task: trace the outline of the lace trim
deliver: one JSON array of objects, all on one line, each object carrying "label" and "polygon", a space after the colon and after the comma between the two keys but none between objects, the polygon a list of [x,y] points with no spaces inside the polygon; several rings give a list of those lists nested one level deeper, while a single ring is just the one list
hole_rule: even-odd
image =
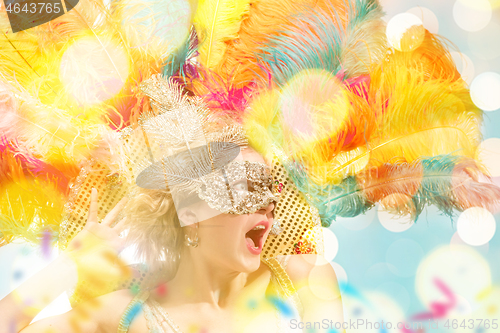
[{"label": "lace trim", "polygon": [[[170,328],[173,332],[178,333],[183,333],[180,329],[170,318],[169,314],[165,310],[160,304],[153,300],[148,300],[145,305],[146,307],[150,309],[153,315],[154,319],[154,324],[159,328],[158,332],[167,332],[164,328]],[[152,333],[156,333],[155,331],[149,331]]]},{"label": "lace trim", "polygon": [[129,304],[123,314],[118,327],[118,333],[127,333],[131,323],[135,316],[136,307],[141,307],[144,313],[148,330],[149,333],[162,333],[166,332],[183,333],[180,329],[170,318],[167,312],[155,301],[148,298],[150,294],[149,291],[140,291]]},{"label": "lace trim", "polygon": [[143,304],[144,314],[148,330],[148,332],[154,333],[159,332],[159,329],[156,324],[154,318],[154,314],[153,316],[152,310],[147,303],[145,303]]}]

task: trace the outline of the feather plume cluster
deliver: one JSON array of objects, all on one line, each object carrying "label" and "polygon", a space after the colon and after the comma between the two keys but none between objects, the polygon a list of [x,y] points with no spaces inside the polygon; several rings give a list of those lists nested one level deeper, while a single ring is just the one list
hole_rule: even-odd
[{"label": "feather plume cluster", "polygon": [[208,101],[210,108],[240,119],[249,103],[260,91],[271,86],[283,84],[289,79],[305,70],[327,70],[331,73],[342,75],[349,79],[366,74],[372,63],[380,61],[385,55],[385,27],[381,20],[382,10],[376,1],[346,1],[332,0],[310,1],[281,1],[279,6],[272,0],[251,1],[248,15],[243,18],[237,38],[227,41],[224,56],[219,65],[208,70],[202,67],[188,83],[191,90]]},{"label": "feather plume cluster", "polygon": [[20,154],[13,145],[4,142],[0,147],[0,246],[20,237],[32,242],[37,243],[41,240],[42,232],[48,232],[51,236],[56,237],[58,232],[67,188],[67,176],[70,172],[64,173],[31,156]]},{"label": "feather plume cluster", "polygon": [[[27,178],[16,183],[9,179],[5,173],[1,174],[0,183],[9,184],[2,187],[2,197],[0,232],[6,237],[10,235],[35,235],[36,228],[26,231],[36,214],[23,221],[17,212],[11,213],[5,200],[6,196],[18,198],[10,202],[17,208],[23,206],[27,213],[31,210],[43,212],[45,195],[61,201],[57,204],[46,204],[52,207],[51,214],[39,219],[53,223],[61,223],[64,199],[81,166],[88,158],[100,159],[109,163],[112,170],[117,171],[121,162],[114,153],[120,150],[108,130],[137,125],[140,114],[149,109],[147,100],[138,87],[143,80],[163,71],[163,66],[189,42],[192,15],[194,11],[189,2],[182,0],[161,1],[157,0],[125,0],[119,1],[85,0],[63,15],[42,25],[16,33],[10,33],[7,25],[0,35],[0,140],[16,150],[9,153],[16,158],[3,159],[2,163],[7,164],[19,160]],[[17,220],[24,226],[15,232],[13,226]],[[2,16],[0,20],[0,26],[4,27],[8,20]],[[35,193],[45,193],[37,201]],[[185,55],[192,56],[193,49]],[[53,175],[48,180],[47,174]],[[32,190],[24,191],[31,186]]]},{"label": "feather plume cluster", "polygon": [[[247,85],[259,76],[265,84],[269,73],[276,82],[283,82],[286,75],[292,74],[304,69],[319,68],[324,69],[329,68],[336,72],[342,63],[350,75],[355,76],[367,71],[371,63],[379,60],[383,55],[382,45],[385,39],[385,27],[381,20],[382,12],[376,1],[345,1],[341,0],[299,1],[290,0],[280,1],[279,7],[271,0],[252,1],[248,16],[242,21],[238,39],[228,42],[227,49],[223,60],[215,71],[221,75],[230,77],[236,86]],[[289,73],[280,72],[282,67]]]},{"label": "feather plume cluster", "polygon": [[66,110],[43,104],[40,100],[36,99],[19,85],[0,83],[0,130],[4,140],[16,140],[17,145],[37,156],[41,156],[48,163],[77,163],[89,157],[91,148],[99,135],[99,131],[103,124],[93,122],[84,118],[74,117]]},{"label": "feather plume cluster", "polygon": [[313,205],[319,209],[323,225],[328,226],[337,216],[352,217],[364,212],[378,202],[385,208],[395,213],[410,215],[416,220],[425,205],[434,204],[448,215],[475,205],[492,209],[500,200],[500,189],[490,184],[480,182],[470,175],[479,173],[481,168],[473,159],[481,138],[480,131],[482,112],[472,102],[466,85],[458,73],[443,43],[429,32],[425,32],[419,46],[409,45],[412,31],[403,36],[404,52],[389,48],[382,37],[377,39],[376,29],[370,42],[368,27],[380,27],[380,9],[375,1],[352,1],[343,5],[329,7],[331,11],[321,10],[289,18],[285,29],[266,37],[265,47],[258,47],[256,61],[264,71],[253,75],[260,81],[269,72],[270,88],[258,90],[250,101],[243,120],[250,144],[267,157],[277,156],[290,173],[292,179]]},{"label": "feather plume cluster", "polygon": [[[312,69],[321,69],[336,74],[344,68],[348,77],[360,75],[367,72],[369,66],[373,61],[381,58],[380,42],[384,40],[383,25],[379,24],[382,14],[381,9],[375,1],[356,1],[336,7],[332,7],[322,10],[316,10],[306,13],[300,13],[290,18],[288,24],[276,34],[268,37],[264,45],[259,48],[257,59],[268,72],[272,73],[272,79],[280,87],[303,70]],[[345,16],[341,16],[342,11],[345,11]]]}]

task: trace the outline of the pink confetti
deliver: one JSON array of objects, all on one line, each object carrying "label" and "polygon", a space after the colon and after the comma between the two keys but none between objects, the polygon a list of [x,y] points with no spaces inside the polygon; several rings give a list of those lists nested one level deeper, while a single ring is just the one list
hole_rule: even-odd
[{"label": "pink confetti", "polygon": [[41,244],[43,257],[46,259],[48,259],[50,258],[52,249],[51,244],[51,235],[50,231],[46,229],[42,233],[42,240]]}]

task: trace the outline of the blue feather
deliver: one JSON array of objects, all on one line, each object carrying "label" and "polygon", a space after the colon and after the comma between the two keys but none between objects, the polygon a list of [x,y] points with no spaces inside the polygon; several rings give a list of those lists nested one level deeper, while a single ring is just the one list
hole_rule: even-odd
[{"label": "blue feather", "polygon": [[337,216],[346,217],[353,217],[362,214],[374,205],[366,200],[361,189],[357,183],[355,177],[350,176],[344,179],[341,184],[337,185],[329,184],[325,186],[320,186],[312,182],[308,177],[303,169],[297,166],[291,167],[289,164],[287,169],[290,178],[298,188],[300,192],[304,193],[308,203],[312,205],[318,209],[323,227],[329,227]]},{"label": "blue feather", "polygon": [[162,72],[164,77],[180,76],[180,77],[184,78],[185,74],[185,64],[191,59],[197,55],[197,48],[198,44],[196,32],[193,27],[187,39],[175,50],[168,56],[163,65]]},{"label": "blue feather", "polygon": [[346,32],[340,23],[338,28],[336,23],[341,21],[337,12],[332,8],[330,13],[321,12],[303,13],[292,18],[293,27],[281,31],[277,34],[269,38],[268,42],[257,53],[257,58],[273,75],[274,81],[279,85],[283,85],[296,74],[306,69],[324,69],[336,75],[342,68],[342,59],[350,35],[356,33],[360,25],[371,19],[379,19],[380,8],[377,2],[373,0],[358,0],[354,3],[345,3],[349,11],[349,24]]},{"label": "blue feather", "polygon": [[[329,184],[324,186],[319,186],[309,179],[304,169],[297,162],[284,164],[288,171],[291,179],[305,196],[310,204],[318,208],[323,227],[329,227],[336,217],[352,217],[365,213],[368,209],[372,208],[375,202],[368,201],[365,190],[381,190],[384,195],[376,201],[392,194],[400,194],[404,189],[417,183],[419,186],[410,203],[415,223],[426,205],[434,205],[452,219],[454,211],[460,211],[471,206],[481,206],[487,208],[500,202],[500,189],[494,185],[477,181],[467,174],[458,174],[454,172],[460,167],[465,167],[470,170],[479,171],[474,161],[462,156],[449,154],[423,158],[411,164],[404,163],[382,166],[390,171],[390,178],[373,178],[369,189],[361,187],[357,178],[352,176],[346,178],[338,185]],[[409,170],[422,168],[423,172],[418,176],[402,176],[402,168]],[[467,202],[461,202],[455,193],[459,186],[466,192],[469,198]],[[405,211],[403,206],[409,203],[405,203],[402,207],[396,207],[396,211]]]}]

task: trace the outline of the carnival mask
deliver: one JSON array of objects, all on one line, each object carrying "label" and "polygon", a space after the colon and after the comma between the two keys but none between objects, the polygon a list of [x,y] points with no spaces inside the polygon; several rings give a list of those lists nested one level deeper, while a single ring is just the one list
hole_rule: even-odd
[{"label": "carnival mask", "polygon": [[263,163],[246,161],[234,161],[219,169],[201,178],[202,185],[197,189],[198,196],[207,203],[212,208],[216,209],[222,213],[239,214],[244,214],[253,213],[260,209],[266,207],[272,202],[277,202],[279,198],[279,191],[273,182],[269,167]]}]

